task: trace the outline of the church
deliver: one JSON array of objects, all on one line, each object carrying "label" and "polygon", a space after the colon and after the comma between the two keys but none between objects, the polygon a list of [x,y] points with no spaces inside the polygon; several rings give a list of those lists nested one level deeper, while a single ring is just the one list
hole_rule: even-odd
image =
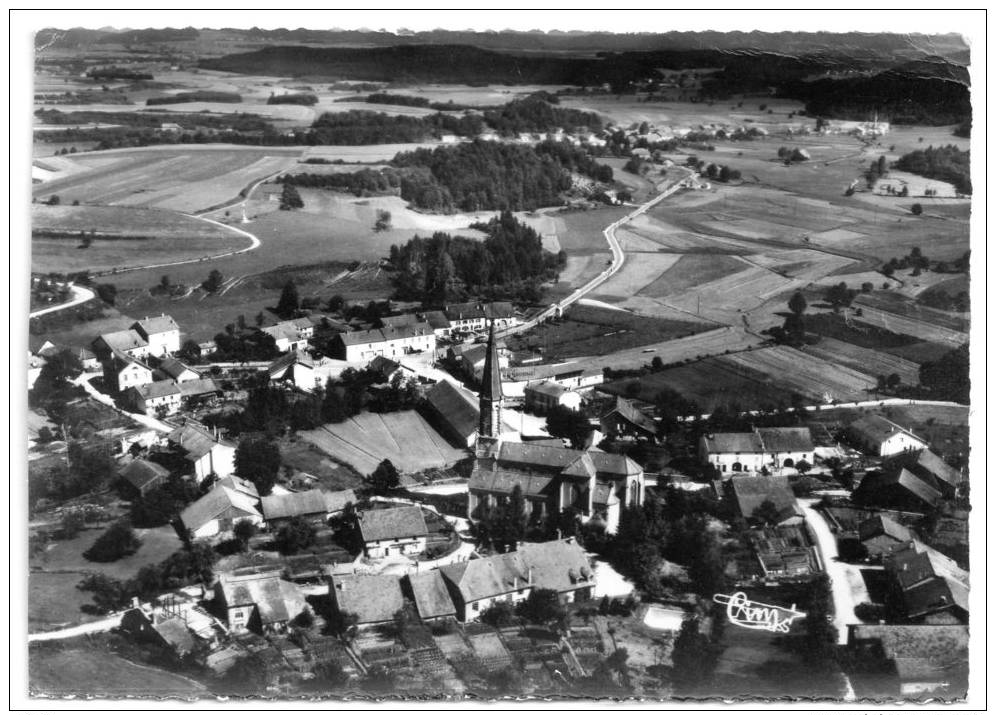
[{"label": "church", "polygon": [[540,518],[569,509],[576,509],[584,523],[594,518],[601,520],[609,533],[615,533],[618,527],[622,506],[642,505],[645,494],[645,479],[642,467],[628,457],[590,449],[584,450],[503,440],[501,435],[503,395],[493,323],[490,329],[480,394],[480,419],[476,444],[476,458],[469,482],[468,519],[475,521],[508,498],[516,486],[520,487],[526,502],[526,510],[530,517]]}]

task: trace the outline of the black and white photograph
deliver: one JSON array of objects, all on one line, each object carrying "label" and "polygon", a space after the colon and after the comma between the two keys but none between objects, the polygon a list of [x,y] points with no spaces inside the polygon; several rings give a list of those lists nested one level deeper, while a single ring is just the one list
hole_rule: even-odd
[{"label": "black and white photograph", "polygon": [[985,509],[985,284],[985,169],[971,173],[971,148],[985,152],[985,11],[762,11],[568,10],[548,11],[76,11],[11,13],[11,626],[10,659],[25,671],[9,694],[29,710],[118,701],[140,709],[282,702],[288,707],[625,706],[669,708],[768,704],[837,710],[984,704],[985,592]]}]

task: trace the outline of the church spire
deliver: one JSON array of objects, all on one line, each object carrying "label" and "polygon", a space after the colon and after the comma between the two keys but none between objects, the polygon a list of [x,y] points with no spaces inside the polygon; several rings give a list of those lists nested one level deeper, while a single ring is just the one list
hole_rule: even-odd
[{"label": "church spire", "polygon": [[490,325],[486,356],[482,376],[480,398],[480,413],[479,436],[483,437],[496,438],[500,436],[501,426],[501,409],[503,396],[494,321]]}]

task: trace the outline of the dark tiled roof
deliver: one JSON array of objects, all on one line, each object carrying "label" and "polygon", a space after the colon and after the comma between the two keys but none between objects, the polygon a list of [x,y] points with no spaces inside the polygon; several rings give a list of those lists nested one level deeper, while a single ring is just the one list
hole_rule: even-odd
[{"label": "dark tiled roof", "polygon": [[519,486],[525,496],[530,497],[546,496],[554,477],[500,468],[493,471],[488,467],[481,468],[479,459],[475,465],[468,483],[469,490],[503,494],[511,494],[515,486]]},{"label": "dark tiled roof", "polygon": [[941,493],[923,480],[905,468],[890,473],[884,472],[869,473],[861,482],[856,492],[860,494],[859,498],[870,499],[880,498],[885,493],[898,491],[914,497],[928,506],[935,506],[941,498]]},{"label": "dark tiled roof", "polygon": [[535,393],[554,398],[558,398],[564,394],[570,391],[570,389],[558,383],[550,381],[540,381],[542,382],[530,383],[523,389],[527,393]]},{"label": "dark tiled roof", "polygon": [[479,303],[464,303],[446,306],[444,313],[450,321],[457,320],[462,320],[479,319],[485,317],[485,313]]},{"label": "dark tiled roof", "polygon": [[416,325],[422,322],[415,313],[405,314],[385,317],[381,318],[381,322],[385,327],[394,328],[404,328]]},{"label": "dark tiled roof", "polygon": [[189,459],[195,461],[209,452],[217,445],[233,446],[226,442],[217,440],[204,428],[192,424],[188,424],[173,430],[168,434],[167,438],[170,443],[183,449]]},{"label": "dark tiled roof", "polygon": [[101,341],[110,351],[126,351],[149,346],[147,342],[135,329],[127,329],[104,334],[100,335],[94,342],[94,345]]},{"label": "dark tiled roof", "polygon": [[764,446],[759,436],[754,432],[747,433],[711,433],[703,436],[707,453],[718,454],[758,454],[764,452]]},{"label": "dark tiled roof", "polygon": [[479,408],[469,397],[447,380],[441,380],[427,391],[425,399],[454,432],[462,437],[469,437],[477,431],[480,415]]},{"label": "dark tiled roof", "polygon": [[196,501],[186,507],[181,513],[180,518],[185,528],[196,531],[218,517],[227,512],[233,517],[259,517],[260,513],[257,509],[255,499],[245,493],[222,486],[217,485],[206,494]]},{"label": "dark tiled roof", "polygon": [[632,401],[617,395],[614,407],[601,418],[604,420],[614,414],[639,429],[652,435],[656,435],[657,431],[657,427],[654,420],[635,407]]},{"label": "dark tiled roof", "polygon": [[[582,454],[583,450],[553,447],[524,442],[505,442],[501,444],[497,460],[502,467],[520,465],[526,468],[538,468],[559,472],[575,461]],[[599,475],[619,477],[640,474],[643,470],[637,463],[625,456],[590,450],[588,453]]]},{"label": "dark tiled roof", "polygon": [[810,430],[806,427],[799,428],[758,428],[756,431],[766,451],[774,453],[779,452],[812,452],[814,447]]},{"label": "dark tiled roof", "polygon": [[335,575],[331,577],[331,588],[339,610],[356,614],[360,624],[378,623],[391,621],[397,611],[404,607],[404,600],[399,576],[383,575],[357,574],[353,575]]},{"label": "dark tiled roof", "polygon": [[368,368],[376,372],[382,377],[386,379],[403,366],[400,363],[384,356],[375,356],[367,365]]},{"label": "dark tiled roof", "polygon": [[494,302],[490,303],[486,303],[482,305],[483,311],[486,319],[490,320],[501,319],[508,319],[514,317],[515,313],[514,307],[511,302]]},{"label": "dark tiled roof", "polygon": [[422,322],[400,328],[392,328],[386,327],[379,329],[361,330],[338,334],[345,346],[369,343],[371,344],[414,337],[422,335],[434,335],[432,328],[428,323]]},{"label": "dark tiled roof", "polygon": [[884,535],[888,536],[898,541],[905,542],[912,540],[913,536],[912,532],[904,526],[885,515],[876,515],[862,522],[858,525],[859,539],[863,541],[879,536]]},{"label": "dark tiled roof", "polygon": [[436,310],[432,311],[428,311],[423,314],[423,317],[434,330],[443,329],[448,329],[450,326],[450,322],[443,311]]},{"label": "dark tiled roof", "polygon": [[175,358],[170,357],[164,359],[160,362],[159,369],[161,370],[174,380],[181,376],[184,372],[189,371],[196,372],[179,360]]},{"label": "dark tiled roof", "polygon": [[528,571],[518,551],[484,558],[474,559],[446,566],[440,568],[442,575],[455,586],[462,596],[464,603],[513,592],[526,586],[528,581]]},{"label": "dark tiled roof", "polygon": [[218,393],[223,392],[214,380],[209,378],[201,378],[178,383],[182,397],[190,397],[213,393]]},{"label": "dark tiled roof", "polygon": [[169,476],[169,471],[160,465],[155,463],[140,459],[135,459],[119,471],[119,475],[125,479],[136,488],[141,490],[150,484],[158,480],[163,480]]},{"label": "dark tiled roof", "polygon": [[195,644],[193,636],[181,618],[170,618],[153,625],[153,627],[166,643],[167,643],[178,653],[183,654],[188,653],[193,650]]},{"label": "dark tiled roof", "polygon": [[406,506],[386,509],[378,509],[361,512],[359,520],[360,531],[364,542],[368,542],[410,537],[425,536],[428,532],[420,506]]},{"label": "dark tiled roof", "polygon": [[144,399],[151,399],[173,395],[181,395],[182,391],[179,385],[171,381],[164,380],[131,387]]},{"label": "dark tiled roof", "polygon": [[905,468],[921,478],[927,475],[954,488],[963,481],[960,472],[946,463],[942,458],[928,449],[911,452],[905,452],[886,459],[883,463],[883,471],[893,471]]},{"label": "dark tiled roof", "polygon": [[264,517],[267,521],[276,519],[323,514],[327,512],[327,504],[324,494],[321,490],[316,489],[302,492],[294,492],[286,494],[273,494],[261,497],[261,506]]},{"label": "dark tiled roof", "polygon": [[523,543],[517,551],[527,569],[531,569],[532,582],[535,588],[551,589],[561,593],[588,586],[594,585],[594,577],[587,555],[574,540],[570,538],[539,543]]},{"label": "dark tiled roof", "polygon": [[456,610],[442,576],[438,570],[433,570],[424,573],[412,574],[408,576],[417,609],[421,617],[425,619],[456,615]]},{"label": "dark tiled roof", "polygon": [[282,580],[276,570],[263,573],[253,573],[242,575],[237,572],[220,574],[219,578],[228,608],[239,605],[255,605],[262,624],[283,623],[295,617],[303,611],[307,604],[299,589],[294,584]]},{"label": "dark tiled roof", "polygon": [[746,475],[732,477],[728,483],[737,502],[741,515],[746,518],[752,516],[755,510],[765,501],[771,501],[780,510],[797,509],[796,498],[789,484],[788,476],[782,475]]},{"label": "dark tiled roof", "polygon": [[355,505],[358,501],[357,494],[351,489],[330,492],[327,491],[323,492],[327,512],[332,513],[342,511],[347,505],[351,503]]},{"label": "dark tiled roof", "polygon": [[896,433],[905,433],[923,442],[926,442],[908,430],[878,415],[867,415],[851,423],[848,428],[851,433],[866,442],[877,444],[882,442]]}]

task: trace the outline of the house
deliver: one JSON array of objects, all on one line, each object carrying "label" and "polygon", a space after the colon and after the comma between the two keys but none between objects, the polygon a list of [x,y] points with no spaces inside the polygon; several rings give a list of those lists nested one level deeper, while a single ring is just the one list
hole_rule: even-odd
[{"label": "house", "polygon": [[357,618],[357,625],[362,627],[382,624],[392,622],[395,614],[405,606],[400,577],[394,575],[350,574],[336,575],[330,577],[329,593],[337,612],[355,614]]},{"label": "house", "polygon": [[393,329],[402,329],[412,327],[424,321],[415,313],[405,313],[400,315],[381,317],[382,326]]},{"label": "house", "polygon": [[[963,697],[967,685],[969,654],[969,630],[967,625],[917,625],[884,624],[853,624],[848,626],[847,644],[851,661],[859,665],[859,672],[851,676],[856,687],[858,697],[890,697],[908,698],[934,695],[941,697]],[[863,676],[874,678],[869,686],[875,688],[866,695],[861,691]],[[891,689],[883,691],[883,686]]]},{"label": "house", "polygon": [[423,573],[408,574],[404,584],[407,588],[407,594],[415,605],[420,618],[424,622],[456,617],[457,611],[440,570],[431,570]]},{"label": "house", "polygon": [[285,322],[296,329],[298,333],[298,337],[307,340],[309,340],[314,337],[315,325],[313,321],[308,317],[300,317]]},{"label": "house", "polygon": [[929,547],[915,540],[883,557],[883,565],[888,582],[887,603],[906,620],[910,622],[938,624],[952,624],[967,623],[969,610],[969,574],[951,560]]},{"label": "house", "polygon": [[197,344],[201,357],[204,357],[213,354],[217,352],[217,346],[214,340],[209,340]]},{"label": "house", "polygon": [[852,494],[852,501],[860,505],[924,513],[937,507],[941,501],[943,495],[934,486],[905,468],[886,472],[873,472],[866,475]]},{"label": "house", "polygon": [[874,456],[885,457],[902,453],[906,451],[918,451],[928,448],[927,442],[910,431],[879,415],[868,415],[851,423],[848,428],[848,435],[863,451]]},{"label": "house", "polygon": [[122,631],[144,642],[154,644],[177,658],[182,658],[194,650],[196,642],[182,615],[170,615],[157,612],[151,609],[147,610],[140,607],[135,607],[126,611],[122,616],[120,627]]},{"label": "house", "polygon": [[614,406],[599,418],[600,432],[611,439],[645,439],[653,441],[657,440],[657,425],[655,421],[638,409],[632,401],[617,395]]},{"label": "house", "polygon": [[772,502],[778,511],[776,525],[802,523],[803,517],[786,475],[736,475],[725,483],[727,497],[733,500],[740,516],[746,519],[752,518],[756,510],[766,501]]},{"label": "house", "polygon": [[100,366],[100,362],[97,357],[96,354],[84,347],[73,348],[72,351],[73,355],[79,360],[84,371],[90,371],[98,369]]},{"label": "house", "polygon": [[437,338],[450,335],[451,329],[451,324],[445,313],[439,310],[433,310],[431,311],[425,311],[422,315],[423,320],[429,324]]},{"label": "house", "polygon": [[487,324],[485,311],[479,303],[464,303],[445,306],[443,313],[449,322],[451,333],[460,332],[472,332],[483,330]]},{"label": "house", "polygon": [[525,600],[533,588],[532,579],[533,575],[524,563],[520,553],[513,552],[482,558],[472,558],[466,561],[443,566],[439,569],[455,606],[458,619],[465,622],[476,621],[484,611],[497,602],[516,604]]},{"label": "house", "polygon": [[172,448],[180,452],[190,464],[199,483],[210,475],[225,477],[234,473],[235,445],[221,439],[206,428],[189,420],[184,426],[177,428],[168,434],[167,441]]},{"label": "house", "polygon": [[[463,344],[452,346],[450,353],[459,361],[462,371],[469,379],[480,380],[486,358],[487,350],[485,344]],[[506,353],[499,348],[498,357],[499,368],[504,369],[509,366],[509,359]]]},{"label": "house", "polygon": [[160,381],[129,387],[124,394],[124,401],[135,411],[146,415],[163,413],[168,415],[176,413],[180,409],[182,401],[182,391],[179,385],[171,381]]},{"label": "house", "polygon": [[264,520],[258,508],[259,499],[246,491],[219,483],[214,486],[208,493],[186,507],[181,513],[179,519],[183,529],[195,538],[205,538],[230,533],[237,522],[247,521],[257,526],[262,525]]},{"label": "house", "polygon": [[323,491],[326,504],[326,511],[329,516],[340,513],[346,509],[348,505],[354,505],[358,503],[358,498],[353,489],[348,489],[331,492],[327,491]]},{"label": "house", "polygon": [[516,549],[528,571],[532,573],[532,584],[534,588],[552,590],[557,592],[562,604],[589,600],[593,595],[595,583],[594,573],[587,555],[574,538],[569,538],[537,543],[524,542]]},{"label": "house", "polygon": [[777,471],[785,467],[792,467],[801,462],[812,464],[815,454],[815,448],[809,428],[755,428],[751,433],[709,433],[700,438],[699,452],[702,462],[713,466],[722,474],[744,472],[757,472],[763,469]]},{"label": "house", "polygon": [[153,489],[164,484],[169,477],[169,471],[161,465],[142,459],[134,459],[118,471],[118,476],[129,484],[132,490],[140,496],[144,496]]},{"label": "house", "polygon": [[261,507],[263,515],[270,529],[276,528],[293,518],[300,517],[312,522],[324,522],[328,515],[327,503],[324,492],[318,489],[313,489],[302,492],[292,492],[284,494],[273,494],[261,497]]},{"label": "house", "polygon": [[556,382],[545,380],[527,384],[524,391],[526,409],[538,414],[545,414],[555,407],[562,407],[576,412],[581,408],[581,395]]},{"label": "house", "polygon": [[939,456],[928,449],[913,451],[906,451],[889,457],[884,460],[881,467],[882,472],[891,473],[905,469],[926,483],[937,489],[944,497],[949,498],[953,497],[959,488],[966,480],[960,471],[949,465]]},{"label": "house", "polygon": [[114,352],[103,364],[103,374],[104,384],[107,388],[115,393],[121,393],[132,387],[150,384],[154,381],[152,369],[143,363],[120,352]]},{"label": "house", "polygon": [[803,524],[796,525],[769,526],[749,531],[747,537],[758,560],[762,572],[766,579],[795,578],[812,575],[822,570],[817,549],[811,542]]},{"label": "house", "polygon": [[484,303],[481,307],[484,313],[485,319],[489,324],[493,323],[498,330],[516,326],[521,322],[511,302],[491,302],[489,303]]},{"label": "house", "polygon": [[907,528],[886,515],[877,514],[860,522],[858,526],[858,538],[867,551],[869,557],[877,560],[915,539],[914,534]]},{"label": "house", "polygon": [[494,450],[477,457],[468,484],[468,518],[474,521],[509,498],[517,485],[525,498],[527,515],[531,518],[541,518],[571,508],[576,509],[584,523],[595,517],[604,523],[607,531],[613,533],[617,531],[622,505],[642,505],[645,494],[645,479],[642,467],[626,456],[599,452],[520,442],[500,442]]},{"label": "house", "polygon": [[412,353],[428,351],[434,353],[436,348],[435,333],[428,323],[423,322],[401,328],[385,328],[362,330],[337,334],[332,343],[332,357],[350,362],[358,362],[367,361],[379,355],[392,358],[396,358]]},{"label": "house", "polygon": [[427,418],[447,439],[459,446],[470,448],[475,444],[480,414],[479,409],[471,395],[461,388],[444,379],[432,386],[424,395]]},{"label": "house", "polygon": [[428,531],[420,506],[403,506],[386,509],[379,509],[364,511],[358,515],[358,524],[366,555],[371,558],[387,557],[393,554],[406,555],[424,553],[426,546]]},{"label": "house", "polygon": [[192,369],[176,358],[168,357],[161,361],[158,368],[167,378],[179,383],[195,380],[199,380],[201,377],[200,373]]},{"label": "house", "polygon": [[185,381],[178,384],[181,394],[181,402],[188,407],[194,406],[214,397],[221,395],[223,391],[213,379],[209,378],[200,378],[198,379]]},{"label": "house", "polygon": [[137,332],[148,342],[149,354],[159,357],[171,355],[180,350],[180,332],[179,327],[172,317],[162,313],[161,316],[149,318],[133,323],[131,329]]},{"label": "house", "polygon": [[271,336],[274,340],[277,350],[283,353],[301,350],[307,347],[307,339],[301,337],[298,328],[294,325],[287,322],[283,322],[261,329],[261,333]]},{"label": "house", "polygon": [[265,567],[249,567],[219,574],[214,590],[217,610],[224,614],[231,631],[236,632],[279,633],[285,631],[289,623],[308,608],[304,596],[296,585],[280,578],[280,571]]},{"label": "house", "polygon": [[107,360],[115,353],[120,353],[133,358],[142,358],[152,354],[149,344],[145,338],[134,329],[127,329],[104,334],[95,339],[92,344],[93,352],[102,360]]},{"label": "house", "polygon": [[268,374],[271,382],[283,382],[288,383],[299,389],[310,392],[321,384],[321,378],[315,371],[313,358],[297,349],[282,356],[268,366]]},{"label": "house", "polygon": [[394,360],[383,356],[377,356],[368,363],[367,368],[378,375],[380,382],[391,383],[393,379],[396,375],[400,375],[406,378],[413,378],[417,377],[415,372],[409,368]]}]

